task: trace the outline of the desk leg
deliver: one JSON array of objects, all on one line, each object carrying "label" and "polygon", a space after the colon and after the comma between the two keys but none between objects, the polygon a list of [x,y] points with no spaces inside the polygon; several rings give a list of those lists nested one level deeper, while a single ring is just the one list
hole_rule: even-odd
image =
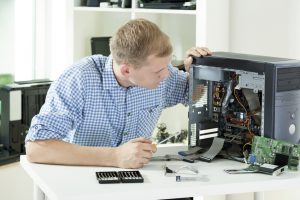
[{"label": "desk leg", "polygon": [[264,200],[265,199],[264,196],[264,192],[254,192],[254,200]]},{"label": "desk leg", "polygon": [[45,200],[45,195],[43,191],[35,184],[34,184],[33,188],[34,186],[33,193],[33,199],[36,200]]}]

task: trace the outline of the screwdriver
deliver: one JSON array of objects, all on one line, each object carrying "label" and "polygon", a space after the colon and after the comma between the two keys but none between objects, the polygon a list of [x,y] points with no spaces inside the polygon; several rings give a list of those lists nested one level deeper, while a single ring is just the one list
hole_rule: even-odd
[{"label": "screwdriver", "polygon": [[175,134],[170,136],[163,140],[158,143],[153,143],[152,145],[154,149],[157,149],[157,145],[161,144],[167,141],[173,137],[175,137],[181,133],[179,132],[178,132]]},{"label": "screwdriver", "polygon": [[178,136],[180,133],[181,132],[177,132],[176,134],[170,136],[156,144],[161,144],[165,142],[174,137]]}]

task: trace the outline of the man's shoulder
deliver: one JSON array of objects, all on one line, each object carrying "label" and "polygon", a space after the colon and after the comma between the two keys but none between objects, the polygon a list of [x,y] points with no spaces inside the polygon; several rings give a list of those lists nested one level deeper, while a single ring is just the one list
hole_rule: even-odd
[{"label": "man's shoulder", "polygon": [[92,55],[94,56],[89,56],[81,59],[70,66],[64,70],[64,72],[59,76],[55,82],[55,83],[59,85],[62,83],[62,85],[72,84],[75,82],[86,82],[86,81],[90,82],[102,80],[102,75],[105,68],[106,62],[108,61],[108,57],[107,57],[100,55]]},{"label": "man's shoulder", "polygon": [[86,57],[86,59],[95,64],[99,66],[104,67],[106,64],[111,58],[110,56],[106,56],[99,54],[95,54],[97,55],[93,55]]},{"label": "man's shoulder", "polygon": [[93,56],[88,56],[81,59],[73,64],[64,71],[62,75],[79,75],[81,76],[93,74],[102,74],[102,73],[106,67],[110,60],[110,57],[105,56],[101,55],[91,55]]},{"label": "man's shoulder", "polygon": [[105,67],[107,62],[109,61],[110,57],[104,56],[99,54],[97,55],[88,56],[80,60],[72,66],[75,66],[79,68],[86,69],[95,68],[102,71]]}]

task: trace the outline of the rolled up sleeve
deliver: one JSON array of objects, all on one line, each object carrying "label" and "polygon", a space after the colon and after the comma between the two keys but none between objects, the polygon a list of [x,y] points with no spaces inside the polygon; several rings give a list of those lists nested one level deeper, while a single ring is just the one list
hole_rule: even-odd
[{"label": "rolled up sleeve", "polygon": [[33,117],[30,128],[26,137],[25,142],[29,141],[40,140],[52,139],[61,140],[70,138],[70,133],[78,127],[82,119],[82,113],[84,102],[84,98],[83,81],[81,77],[79,72],[71,68],[63,74],[60,78],[53,83],[49,89],[46,99],[45,103],[42,107],[40,111],[37,115]]}]

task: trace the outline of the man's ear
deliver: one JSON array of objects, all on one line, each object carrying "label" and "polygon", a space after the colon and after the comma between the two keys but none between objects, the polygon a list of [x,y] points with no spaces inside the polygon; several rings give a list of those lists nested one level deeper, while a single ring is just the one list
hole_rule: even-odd
[{"label": "man's ear", "polygon": [[121,64],[120,67],[121,74],[126,77],[129,77],[130,72],[130,68],[129,64]]}]

